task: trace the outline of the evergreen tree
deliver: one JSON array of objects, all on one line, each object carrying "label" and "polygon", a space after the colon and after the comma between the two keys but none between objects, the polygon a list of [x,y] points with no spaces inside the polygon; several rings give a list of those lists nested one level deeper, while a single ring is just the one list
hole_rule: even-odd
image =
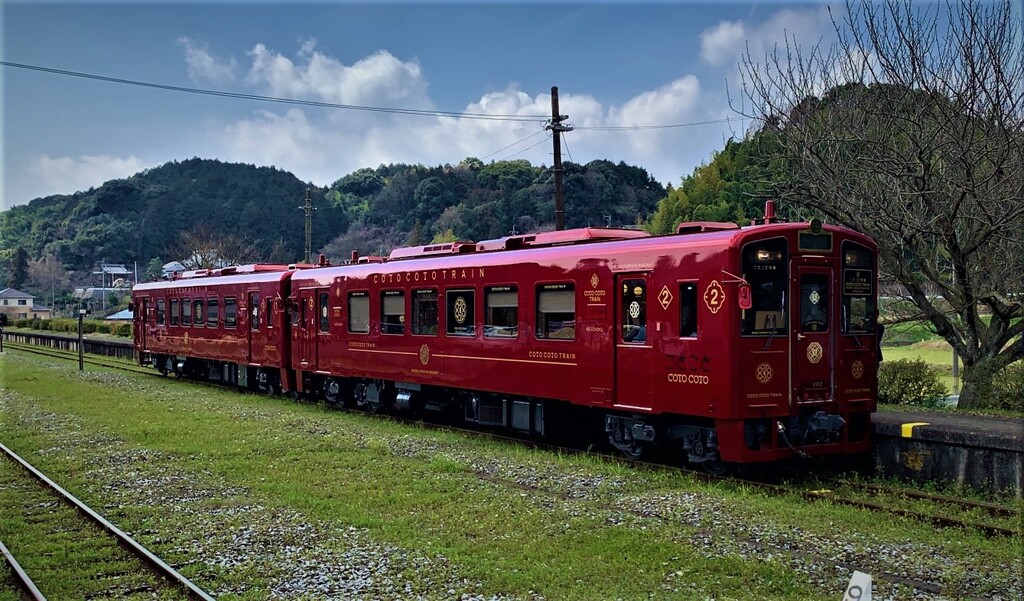
[{"label": "evergreen tree", "polygon": [[19,246],[15,252],[8,267],[7,282],[7,286],[11,288],[18,289],[22,288],[28,279],[29,275],[29,256],[24,247]]}]

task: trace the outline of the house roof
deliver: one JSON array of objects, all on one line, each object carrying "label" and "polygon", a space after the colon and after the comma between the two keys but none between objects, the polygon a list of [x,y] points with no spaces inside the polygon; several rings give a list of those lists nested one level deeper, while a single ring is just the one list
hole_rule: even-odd
[{"label": "house roof", "polygon": [[6,288],[0,292],[0,298],[17,299],[30,299],[34,298],[34,296],[20,291],[12,288]]}]

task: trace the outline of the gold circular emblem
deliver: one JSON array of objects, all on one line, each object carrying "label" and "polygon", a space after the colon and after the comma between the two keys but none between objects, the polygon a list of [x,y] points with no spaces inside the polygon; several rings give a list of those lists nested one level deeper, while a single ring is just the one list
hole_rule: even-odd
[{"label": "gold circular emblem", "polygon": [[462,324],[464,323],[467,317],[467,304],[463,297],[459,296],[456,301],[453,309],[455,318],[457,323]]},{"label": "gold circular emblem", "polygon": [[591,278],[591,282],[592,288],[597,288],[599,284],[599,278],[596,273],[594,274],[593,274]]},{"label": "gold circular emblem", "polygon": [[773,376],[773,369],[771,365],[767,363],[760,363],[756,368],[756,378],[760,383],[765,384],[771,380]]},{"label": "gold circular emblem", "polygon": [[852,363],[851,369],[851,373],[854,379],[860,379],[864,374],[864,366],[861,360],[857,360]]},{"label": "gold circular emblem", "polygon": [[424,343],[419,350],[419,357],[421,364],[425,366],[429,362],[430,356],[430,352],[428,346]]},{"label": "gold circular emblem", "polygon": [[808,345],[807,350],[807,358],[811,363],[816,364],[822,359],[823,354],[823,350],[821,344],[817,342],[813,342]]}]

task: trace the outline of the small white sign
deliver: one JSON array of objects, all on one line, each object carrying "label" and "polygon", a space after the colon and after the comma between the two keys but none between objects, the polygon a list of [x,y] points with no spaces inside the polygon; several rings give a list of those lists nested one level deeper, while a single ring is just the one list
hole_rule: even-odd
[{"label": "small white sign", "polygon": [[850,580],[843,597],[843,601],[871,601],[872,591],[872,578],[870,574],[863,573],[859,571],[855,571]]}]

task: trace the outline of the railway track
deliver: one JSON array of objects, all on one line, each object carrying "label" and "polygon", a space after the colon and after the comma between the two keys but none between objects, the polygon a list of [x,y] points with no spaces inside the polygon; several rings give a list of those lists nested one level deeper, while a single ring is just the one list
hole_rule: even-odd
[{"label": "railway track", "polygon": [[608,462],[657,471],[670,471],[708,482],[719,482],[759,489],[779,496],[795,495],[811,501],[846,505],[918,520],[942,528],[974,529],[989,537],[1021,536],[1021,512],[1015,508],[997,504],[927,493],[914,490],[868,483],[859,483],[838,479],[821,479],[841,486],[857,488],[874,493],[878,496],[887,495],[923,500],[974,512],[983,511],[990,517],[1014,523],[1014,527],[968,520],[940,514],[893,506],[843,494],[834,489],[823,489],[819,486],[806,489],[769,483],[760,480],[726,475],[716,475],[689,467],[630,460],[618,455],[574,448],[488,432],[461,428],[457,426],[435,424],[398,416],[386,416],[392,420],[411,425],[454,432],[468,436],[479,437],[563,453],[571,453],[595,457]]},{"label": "railway track", "polygon": [[[820,478],[818,482],[833,485],[825,489],[819,485],[809,488],[799,488],[732,476],[717,476],[687,467],[628,460],[620,456],[538,442],[517,437],[477,430],[472,430],[448,424],[433,424],[418,419],[392,415],[388,417],[399,422],[446,430],[470,436],[483,437],[560,452],[583,453],[600,457],[607,461],[628,464],[646,469],[671,470],[709,481],[723,481],[759,489],[778,495],[796,495],[811,501],[851,506],[917,520],[937,527],[972,529],[991,537],[1009,537],[1021,535],[1021,512],[1016,508],[990,503],[865,482],[855,482],[834,478]],[[109,359],[90,357],[86,362],[91,365],[153,376],[159,375],[152,370]],[[911,499],[929,504],[929,509],[952,508],[972,515],[971,519],[948,515],[948,511],[925,511],[916,508],[896,506],[886,497]],[[13,348],[49,357],[78,360],[77,354],[59,350],[16,343],[6,343]],[[857,491],[857,495],[845,493],[844,488]],[[865,499],[865,494],[874,498]]]},{"label": "railway track", "polygon": [[[77,352],[63,350],[17,342],[5,341],[3,347],[33,354],[50,357],[78,361],[78,356]],[[96,355],[84,354],[84,363],[89,365],[148,375],[154,375],[153,370],[145,368],[119,360]]]},{"label": "railway track", "polygon": [[[172,599],[164,589],[172,587],[181,593],[177,598],[212,601],[212,597],[123,531],[60,486],[5,445],[0,444],[0,450],[4,456],[16,469],[3,471],[6,487],[17,487],[27,522],[33,525],[33,530],[43,532],[60,539],[56,544],[74,548],[76,556],[108,557],[101,570],[89,576],[90,583],[95,583],[97,589],[90,596],[94,598],[124,597],[140,593]],[[32,599],[46,599],[15,559],[9,549],[4,548],[3,553],[25,595]],[[140,572],[140,568],[148,568],[150,573]]]}]

